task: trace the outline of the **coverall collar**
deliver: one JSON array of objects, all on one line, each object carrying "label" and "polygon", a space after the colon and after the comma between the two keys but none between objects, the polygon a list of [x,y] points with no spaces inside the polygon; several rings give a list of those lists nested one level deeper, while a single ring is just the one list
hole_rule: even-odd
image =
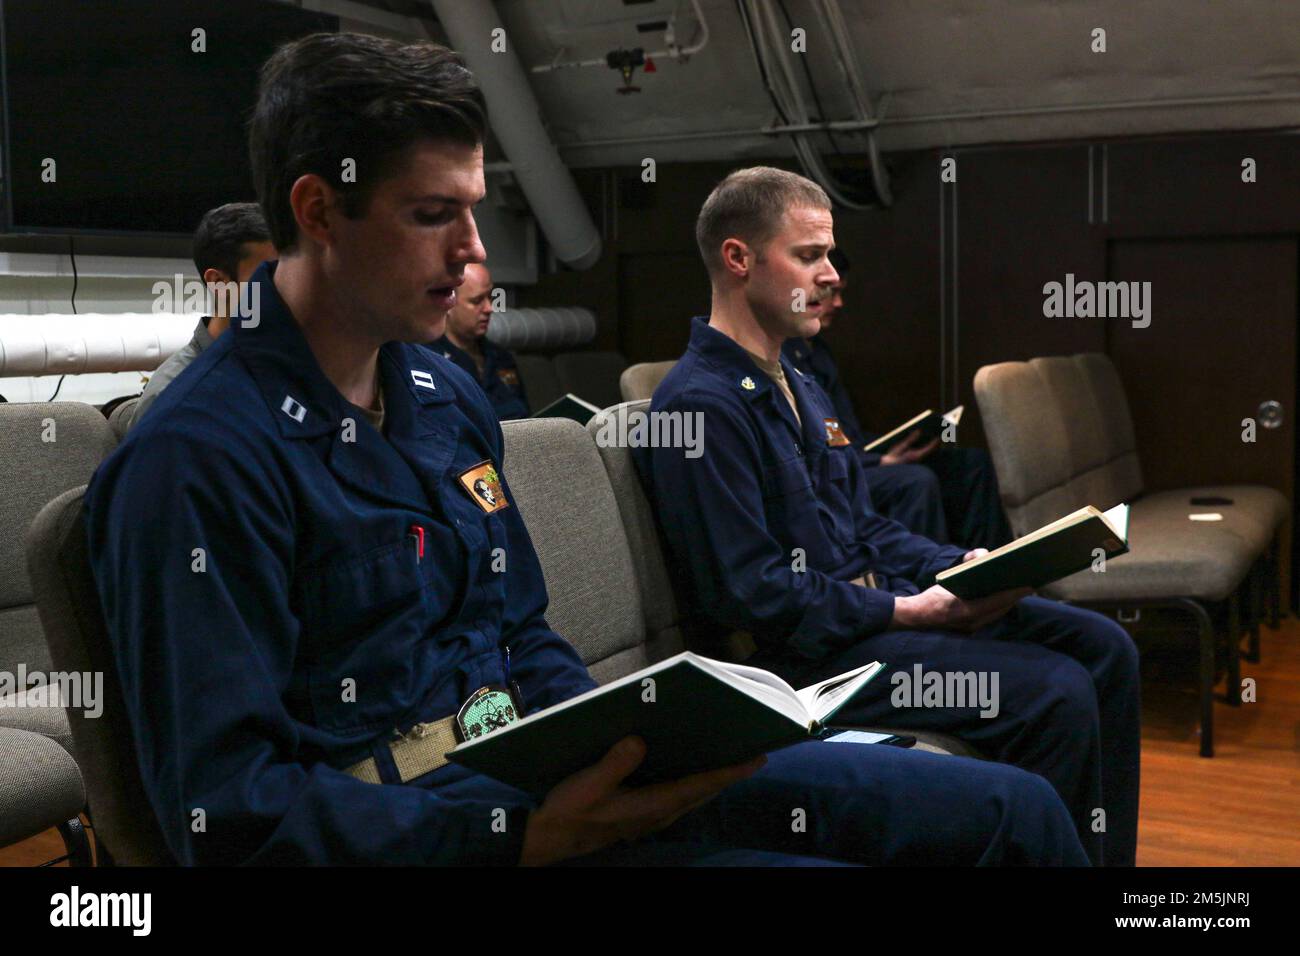
[{"label": "coverall collar", "polygon": [[[278,428],[286,438],[314,438],[339,429],[343,419],[356,416],[356,409],[343,397],[321,369],[297,323],[276,289],[273,278],[278,262],[263,263],[248,281],[258,284],[257,296],[248,299],[261,305],[254,325],[251,317],[240,315],[230,321],[235,345],[273,411]],[[401,396],[409,395],[417,406],[446,404],[454,399],[454,390],[429,359],[433,356],[402,343],[390,342],[380,348],[379,373],[393,425],[419,428]]]},{"label": "coverall collar", "polygon": [[775,383],[758,366],[743,347],[728,336],[709,325],[707,315],[693,318],[689,348],[723,376],[750,402],[762,400],[771,402],[776,411],[799,436],[803,446],[811,452],[825,445],[824,423],[822,417],[807,395],[807,381],[783,353],[780,362],[798,406],[800,422],[796,421],[783,395],[777,394]]}]

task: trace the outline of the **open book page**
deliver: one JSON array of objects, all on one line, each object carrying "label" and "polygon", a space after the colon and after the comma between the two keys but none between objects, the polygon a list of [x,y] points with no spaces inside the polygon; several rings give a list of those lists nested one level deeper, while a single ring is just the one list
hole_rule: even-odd
[{"label": "open book page", "polygon": [[824,723],[842,706],[846,703],[884,668],[884,664],[880,662],[874,662],[801,689],[797,692],[800,700],[810,715],[818,721]]},{"label": "open book page", "polygon": [[1108,526],[1122,542],[1127,543],[1128,539],[1128,527],[1130,507],[1124,502],[1106,511],[1101,516]]},{"label": "open book page", "polygon": [[692,654],[695,664],[731,686],[765,703],[773,709],[807,727],[815,717],[797,691],[775,674],[765,670],[744,665],[718,661]]}]

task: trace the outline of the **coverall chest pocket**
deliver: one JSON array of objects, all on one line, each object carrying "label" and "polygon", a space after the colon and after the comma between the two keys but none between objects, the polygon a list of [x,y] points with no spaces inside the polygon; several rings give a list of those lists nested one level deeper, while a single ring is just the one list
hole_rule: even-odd
[{"label": "coverall chest pocket", "polygon": [[360,639],[386,616],[420,602],[422,583],[415,540],[404,536],[402,540],[330,561],[299,568],[294,581],[295,610],[302,624],[302,632],[308,652],[314,646],[327,646],[349,638]]},{"label": "coverall chest pocket", "polygon": [[805,458],[801,455],[786,460],[768,465],[763,469],[762,490],[765,499],[796,498],[812,498],[813,489]]},{"label": "coverall chest pocket", "polygon": [[851,447],[830,448],[826,450],[824,467],[827,469],[826,473],[832,484],[839,488],[848,498],[849,494],[850,465],[848,455],[855,453],[855,449]]},{"label": "coverall chest pocket", "polygon": [[411,664],[427,616],[415,540],[405,539],[333,561],[300,568],[295,581],[295,609],[301,623],[300,650],[305,667],[315,724],[326,730],[366,730],[385,727],[410,706],[415,690]]}]

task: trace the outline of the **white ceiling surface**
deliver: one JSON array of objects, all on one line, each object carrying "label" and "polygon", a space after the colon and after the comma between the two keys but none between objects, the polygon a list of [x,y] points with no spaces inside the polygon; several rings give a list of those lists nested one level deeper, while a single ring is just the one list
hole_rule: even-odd
[{"label": "white ceiling surface", "polygon": [[[1300,1],[1283,0],[840,0],[868,90],[882,121],[878,135],[883,149],[926,148],[998,142],[1110,137],[1223,129],[1300,127]],[[636,163],[645,157],[674,161],[788,154],[783,140],[759,135],[702,139],[673,138],[769,126],[776,115],[760,82],[734,0],[700,0],[712,35],[709,44],[686,64],[659,58],[657,73],[635,75],[641,94],[616,95],[621,77],[606,68],[569,69],[529,75],[552,133],[567,162],[575,166]],[[660,49],[661,34],[638,34],[633,24],[681,13],[679,43],[694,39],[690,2],[670,0],[627,6],[617,0],[496,0],[515,53],[527,68],[553,60],[563,47],[565,60],[591,59],[619,46]],[[850,104],[811,0],[786,0],[793,22],[807,29],[809,66],[831,119],[852,119]],[[1092,30],[1105,28],[1107,53],[1092,53]],[[865,136],[843,133],[846,152],[862,148]],[[607,141],[634,138],[642,142],[611,146]]]}]

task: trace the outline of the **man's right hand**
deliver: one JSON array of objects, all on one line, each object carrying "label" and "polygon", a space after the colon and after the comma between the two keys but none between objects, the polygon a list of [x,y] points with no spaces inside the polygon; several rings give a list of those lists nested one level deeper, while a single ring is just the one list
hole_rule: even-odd
[{"label": "man's right hand", "polygon": [[915,463],[925,458],[938,447],[940,438],[936,438],[921,447],[914,447],[920,436],[920,430],[913,430],[903,440],[896,443],[883,454],[879,463],[884,466]]},{"label": "man's right hand", "polygon": [[951,630],[968,632],[977,630],[999,619],[1017,602],[1033,593],[1032,589],[1024,588],[1007,590],[966,602],[938,584],[919,594],[896,598],[891,628],[899,630]]},{"label": "man's right hand", "polygon": [[615,744],[599,762],[568,777],[552,788],[539,808],[529,814],[520,865],[543,865],[590,853],[621,840],[630,840],[667,827],[686,813],[707,802],[728,786],[752,775],[767,762],[763,756],[743,764],[687,776],[677,780],[635,788],[622,787],[622,782],[640,765],[645,755],[645,743],[638,737],[627,737]]}]

